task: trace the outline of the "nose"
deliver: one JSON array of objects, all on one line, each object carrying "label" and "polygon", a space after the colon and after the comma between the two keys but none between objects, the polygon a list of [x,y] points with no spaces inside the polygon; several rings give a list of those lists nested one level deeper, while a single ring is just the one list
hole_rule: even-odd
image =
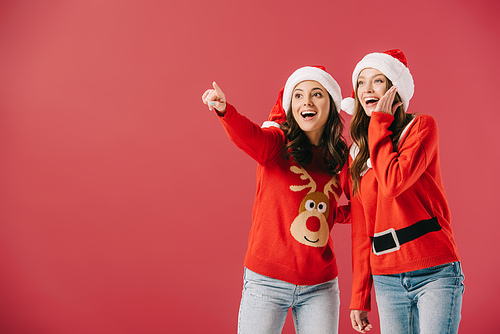
[{"label": "nose", "polygon": [[310,97],[306,97],[304,100],[304,106],[312,106],[313,104],[313,103]]},{"label": "nose", "polygon": [[373,87],[372,83],[369,82],[365,84],[365,91],[368,92],[373,92]]}]

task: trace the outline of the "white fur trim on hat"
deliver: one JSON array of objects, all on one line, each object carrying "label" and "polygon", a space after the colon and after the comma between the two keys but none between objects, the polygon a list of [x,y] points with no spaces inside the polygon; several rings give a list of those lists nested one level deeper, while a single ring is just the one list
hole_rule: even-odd
[{"label": "white fur trim on hat", "polygon": [[353,115],[354,113],[355,106],[355,102],[354,98],[350,97],[346,97],[348,98],[344,98],[341,102],[341,109],[343,110],[350,115]]},{"label": "white fur trim on hat", "polygon": [[277,122],[271,121],[265,121],[262,125],[261,127],[263,128],[267,128],[274,127],[280,128],[280,126]]},{"label": "white fur trim on hat", "polygon": [[[414,83],[413,78],[409,70],[402,62],[390,55],[385,53],[370,53],[363,58],[355,67],[352,77],[353,89],[356,89],[357,80],[360,73],[363,69],[370,68],[376,69],[383,73],[392,83],[397,89],[397,91],[402,99],[405,111],[408,111],[409,102],[413,95],[414,91]],[[345,108],[343,110],[349,113]]]},{"label": "white fur trim on hat", "polygon": [[298,69],[289,77],[285,85],[283,97],[283,108],[287,113],[290,108],[293,90],[298,83],[305,81],[310,80],[319,82],[328,92],[331,96],[335,104],[337,111],[340,112],[340,105],[342,100],[342,96],[340,87],[330,74],[319,68],[310,66],[306,66]]}]

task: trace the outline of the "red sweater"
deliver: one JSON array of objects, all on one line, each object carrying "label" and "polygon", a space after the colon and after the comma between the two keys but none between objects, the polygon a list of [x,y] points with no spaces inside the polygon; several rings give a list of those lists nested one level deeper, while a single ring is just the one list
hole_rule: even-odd
[{"label": "red sweater", "polygon": [[258,162],[257,173],[257,187],[252,216],[252,225],[244,265],[249,269],[262,275],[285,281],[297,285],[314,285],[334,279],[338,274],[336,261],[330,232],[335,221],[343,222],[348,215],[347,210],[337,208],[337,200],[342,191],[338,176],[329,175],[325,164],[317,147],[313,147],[314,156],[312,162],[304,169],[291,158],[285,158],[284,153],[286,138],[283,131],[277,128],[262,128],[238,113],[234,107],[228,104],[225,115],[219,118],[229,137],[235,144],[252,158]]},{"label": "red sweater", "polygon": [[[427,115],[418,116],[407,126],[400,139],[396,153],[391,142],[389,127],[394,119],[392,115],[375,111],[371,117],[368,133],[371,166],[361,179],[359,190],[351,200],[353,263],[353,285],[350,309],[370,311],[370,294],[372,283],[371,275],[394,274],[417,270],[459,260],[458,254],[450,224],[451,219],[440,171],[437,124],[431,116]],[[377,255],[373,253],[371,238],[376,234],[390,229],[399,230],[422,220],[428,220],[435,217],[442,229],[433,231],[400,245],[399,250]],[[351,149],[350,163],[355,150]]]}]

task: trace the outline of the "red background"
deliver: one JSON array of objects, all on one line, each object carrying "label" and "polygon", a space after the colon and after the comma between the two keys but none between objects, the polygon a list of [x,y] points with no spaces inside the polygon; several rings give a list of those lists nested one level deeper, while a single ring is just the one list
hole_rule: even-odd
[{"label": "red background", "polygon": [[[453,217],[453,225],[467,280],[460,333],[491,332],[497,315],[498,237],[498,161],[498,110],[499,44],[498,4],[495,0],[347,1],[181,1],[177,2],[108,0],[64,1],[1,1],[0,8],[0,331],[6,333],[235,333],[245,253],[255,186],[256,163],[231,144],[215,116],[201,103],[201,95],[215,79],[238,110],[259,123],[266,119],[279,89],[294,69],[306,65],[324,64],[341,85],[345,97],[351,94],[350,76],[356,63],[367,53],[401,47],[405,52],[417,86],[409,111],[433,114],[439,123],[442,171]],[[335,226],[333,234],[340,270],[341,299],[341,333],[351,333],[348,317],[350,278],[350,226]],[[288,320],[283,333],[292,333],[293,327]],[[376,311],[370,317],[379,333]]]}]

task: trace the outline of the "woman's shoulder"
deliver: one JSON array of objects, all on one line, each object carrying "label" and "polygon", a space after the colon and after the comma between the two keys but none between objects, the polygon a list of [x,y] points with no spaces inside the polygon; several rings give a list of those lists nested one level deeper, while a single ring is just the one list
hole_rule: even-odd
[{"label": "woman's shoulder", "polygon": [[404,140],[407,136],[418,137],[422,139],[425,138],[437,136],[438,132],[437,122],[431,115],[425,114],[417,114],[414,118],[407,126],[402,133],[400,137],[400,142]]},{"label": "woman's shoulder", "polygon": [[415,122],[424,126],[428,126],[437,127],[437,123],[435,119],[431,115],[427,114],[415,114],[414,120]]},{"label": "woman's shoulder", "polygon": [[270,127],[262,127],[262,132],[268,137],[274,138],[274,140],[279,144],[277,145],[285,146],[287,142],[287,139],[285,134],[283,130],[282,129],[277,127],[272,126]]},{"label": "woman's shoulder", "polygon": [[405,128],[402,132],[400,136],[400,141],[407,135],[413,134],[411,135],[418,135],[424,133],[433,132],[437,132],[437,123],[435,119],[431,115],[425,114],[414,114],[414,118],[407,124]]}]

